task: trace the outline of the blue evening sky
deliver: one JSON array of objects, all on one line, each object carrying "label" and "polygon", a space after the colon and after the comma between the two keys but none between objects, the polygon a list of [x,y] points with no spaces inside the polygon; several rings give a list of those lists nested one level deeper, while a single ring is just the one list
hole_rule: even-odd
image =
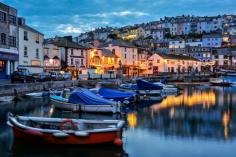
[{"label": "blue evening sky", "polygon": [[28,24],[45,34],[45,37],[51,37],[57,35],[71,35],[75,36],[82,32],[88,31],[101,26],[121,26],[157,20],[165,16],[173,16],[185,14],[196,15],[209,15],[207,16],[222,14],[236,14],[236,0],[0,0],[4,3],[14,7],[14,8],[18,9],[18,15],[26,18]]}]

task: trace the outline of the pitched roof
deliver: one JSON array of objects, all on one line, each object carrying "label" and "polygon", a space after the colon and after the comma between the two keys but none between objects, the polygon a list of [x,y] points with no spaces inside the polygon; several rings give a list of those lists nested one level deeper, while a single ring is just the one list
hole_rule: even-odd
[{"label": "pitched roof", "polygon": [[55,37],[57,38],[47,40],[46,43],[47,44],[53,44],[59,47],[63,47],[74,48],[81,49],[85,49],[85,47],[74,42],[67,39],[63,37]]},{"label": "pitched roof", "polygon": [[118,58],[118,56],[111,51],[107,49],[100,49],[102,53],[103,56],[107,57]]},{"label": "pitched roof", "polygon": [[222,35],[220,34],[209,34],[207,35],[203,35],[202,39],[203,38],[222,38]]},{"label": "pitched roof", "polygon": [[158,55],[165,59],[171,59],[186,60],[199,61],[199,60],[189,56],[180,55],[172,54],[161,53],[157,53]]},{"label": "pitched roof", "polygon": [[104,47],[109,46],[107,45],[112,44],[114,46],[126,47],[131,48],[137,48],[130,42],[129,42],[121,40],[113,40],[111,41],[107,43],[106,43]]},{"label": "pitched roof", "polygon": [[43,36],[44,34],[29,26],[25,24],[26,25],[19,25],[19,27],[32,32],[40,34]]}]

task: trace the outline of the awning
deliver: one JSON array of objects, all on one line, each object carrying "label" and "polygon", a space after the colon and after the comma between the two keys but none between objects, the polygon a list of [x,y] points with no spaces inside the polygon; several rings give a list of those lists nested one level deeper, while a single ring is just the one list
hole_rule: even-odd
[{"label": "awning", "polygon": [[0,60],[7,60],[18,61],[19,59],[19,55],[17,54],[8,53],[4,52],[0,52]]}]

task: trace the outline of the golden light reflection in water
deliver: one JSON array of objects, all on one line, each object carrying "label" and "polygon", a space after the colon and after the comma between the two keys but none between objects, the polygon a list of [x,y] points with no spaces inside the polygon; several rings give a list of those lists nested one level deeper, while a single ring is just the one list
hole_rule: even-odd
[{"label": "golden light reflection in water", "polygon": [[178,96],[169,96],[160,103],[156,104],[151,106],[151,109],[155,111],[167,108],[171,108],[172,107],[184,105],[187,106],[203,105],[205,107],[210,106],[214,106],[216,103],[216,96],[214,92],[213,91],[210,91],[206,92],[195,92],[191,95],[185,94]]},{"label": "golden light reflection in water", "polygon": [[223,114],[222,121],[224,128],[224,135],[227,140],[229,138],[228,129],[229,124],[230,120],[230,112],[226,112]]},{"label": "golden light reflection in water", "polygon": [[135,113],[129,113],[127,117],[128,122],[129,126],[129,127],[134,128],[137,126],[137,114]]}]

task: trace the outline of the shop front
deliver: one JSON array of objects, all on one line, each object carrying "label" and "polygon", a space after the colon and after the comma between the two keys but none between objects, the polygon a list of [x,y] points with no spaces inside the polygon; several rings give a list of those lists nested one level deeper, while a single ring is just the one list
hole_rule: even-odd
[{"label": "shop front", "polygon": [[19,56],[16,54],[11,54],[4,52],[0,52],[0,79],[10,79],[10,76],[14,71],[17,65],[16,65],[18,61]]}]

